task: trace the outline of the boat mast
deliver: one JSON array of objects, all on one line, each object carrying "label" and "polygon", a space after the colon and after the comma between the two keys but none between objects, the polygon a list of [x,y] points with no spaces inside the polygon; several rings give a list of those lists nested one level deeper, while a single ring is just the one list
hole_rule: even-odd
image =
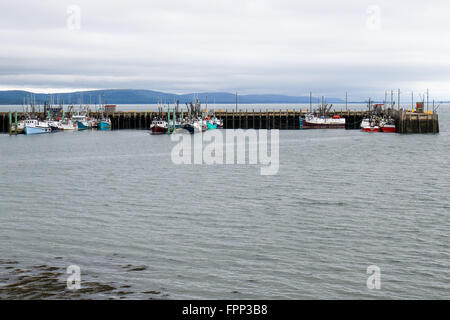
[{"label": "boat mast", "polygon": [[310,90],[310,112],[312,115],[312,93]]},{"label": "boat mast", "polygon": [[391,107],[393,110],[393,90],[391,90],[391,100],[390,105],[391,103]]},{"label": "boat mast", "polygon": [[324,103],[324,96],[322,96],[321,109],[322,115],[325,116]]},{"label": "boat mast", "polygon": [[346,91],[346,100],[345,98],[346,104],[346,111],[348,111],[348,94]]}]

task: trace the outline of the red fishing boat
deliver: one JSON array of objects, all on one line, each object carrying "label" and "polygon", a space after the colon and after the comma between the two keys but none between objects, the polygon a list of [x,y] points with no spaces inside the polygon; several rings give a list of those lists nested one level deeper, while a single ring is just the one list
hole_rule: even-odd
[{"label": "red fishing boat", "polygon": [[370,118],[367,118],[363,119],[360,126],[362,131],[367,132],[380,132],[380,127],[377,122],[376,119]]},{"label": "red fishing boat", "polygon": [[168,129],[168,125],[167,121],[158,119],[154,119],[156,120],[153,120],[150,126],[150,129],[154,135],[155,134],[167,133]]},{"label": "red fishing boat", "polygon": [[396,131],[395,121],[392,119],[390,118],[386,119],[384,118],[380,120],[380,128],[382,132],[390,132],[395,133]]}]

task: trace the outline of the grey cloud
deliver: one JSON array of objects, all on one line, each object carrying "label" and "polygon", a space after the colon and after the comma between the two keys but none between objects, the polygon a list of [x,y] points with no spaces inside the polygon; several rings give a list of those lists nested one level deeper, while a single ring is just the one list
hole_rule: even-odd
[{"label": "grey cloud", "polygon": [[[296,95],[313,90],[318,93],[342,97],[346,91],[351,91],[355,99],[370,96],[383,95],[385,89],[400,87],[404,90],[424,91],[428,85],[437,97],[445,98],[450,84],[450,23],[446,15],[450,6],[444,1],[435,1],[432,6],[420,1],[377,1],[381,14],[380,29],[372,30],[366,27],[368,1],[245,1],[144,1],[115,2],[101,1],[52,1],[1,3],[0,8],[0,89],[21,88],[130,88],[164,90],[173,92],[210,91],[238,91],[244,93],[278,93]],[[81,10],[81,29],[72,31],[66,29],[67,5],[77,4]]]}]

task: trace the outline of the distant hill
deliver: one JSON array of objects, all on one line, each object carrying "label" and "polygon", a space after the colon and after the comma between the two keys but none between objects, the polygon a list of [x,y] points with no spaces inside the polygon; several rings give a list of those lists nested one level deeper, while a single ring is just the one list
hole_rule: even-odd
[{"label": "distant hill", "polygon": [[[147,90],[121,89],[110,89],[104,90],[84,91],[69,93],[43,94],[17,90],[5,91],[0,91],[0,105],[16,105],[27,104],[32,98],[37,104],[42,104],[51,97],[54,105],[61,101],[66,104],[75,103],[92,104],[99,103],[103,94],[105,103],[112,104],[142,104],[173,103],[177,101],[182,104],[193,101],[197,97],[200,99],[201,103],[205,103],[207,98],[209,104],[215,103],[234,104],[236,101],[236,96],[232,93],[221,92],[181,94],[176,94]],[[253,94],[249,95],[238,95],[238,104],[259,103],[309,103],[309,96],[291,96],[271,94]],[[345,101],[337,98],[325,98],[328,103],[341,103]],[[317,102],[317,98],[313,98],[313,102]]]}]

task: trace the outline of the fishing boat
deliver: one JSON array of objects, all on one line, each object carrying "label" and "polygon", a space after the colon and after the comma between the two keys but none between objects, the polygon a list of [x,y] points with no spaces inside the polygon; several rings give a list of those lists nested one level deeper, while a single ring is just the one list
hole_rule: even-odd
[{"label": "fishing boat", "polygon": [[199,118],[193,123],[195,130],[195,132],[204,132],[208,130],[207,122],[201,118]]},{"label": "fishing boat", "polygon": [[168,129],[168,122],[164,120],[158,119],[154,119],[151,124],[150,127],[151,132],[154,134],[156,134],[167,133]]},{"label": "fishing boat", "polygon": [[193,121],[187,122],[181,127],[186,130],[190,133],[192,134],[200,132],[204,132],[204,131],[208,130],[208,128],[206,122],[204,124],[202,120],[195,120]]},{"label": "fishing boat", "polygon": [[47,123],[50,128],[52,132],[57,131],[61,131],[62,129],[60,125],[61,122],[58,120],[50,120],[48,121],[47,122]]},{"label": "fishing boat", "polygon": [[60,129],[64,131],[70,131],[77,130],[77,124],[70,119],[63,119],[59,124]]},{"label": "fishing boat", "polygon": [[96,120],[95,127],[99,130],[110,130],[112,126],[111,119],[106,115],[109,113],[115,112],[116,110],[116,105],[105,105],[105,99],[103,94],[102,94],[100,107],[98,111],[98,112],[101,116]]},{"label": "fishing boat", "polygon": [[395,120],[390,118],[384,118],[380,120],[380,128],[382,132],[388,132],[395,133],[396,131]]},{"label": "fishing boat", "polygon": [[98,120],[93,118],[87,118],[87,122],[89,130],[90,129],[97,128],[98,126]]},{"label": "fishing boat", "polygon": [[41,121],[33,119],[28,119],[30,120],[25,120],[24,127],[24,133],[27,135],[39,134],[52,132],[50,127],[46,121]]},{"label": "fishing boat", "polygon": [[380,127],[377,120],[373,118],[366,118],[364,119],[363,119],[360,126],[362,131],[367,132],[380,132]]},{"label": "fishing boat", "polygon": [[222,120],[217,118],[214,116],[210,118],[210,117],[205,118],[208,130],[209,129],[214,129],[223,128],[223,122]]},{"label": "fishing boat", "polygon": [[75,115],[72,117],[72,121],[75,123],[78,130],[84,130],[89,129],[89,124],[87,121],[87,117],[84,115]]},{"label": "fishing boat", "polygon": [[16,130],[16,125],[14,122],[12,125],[12,132],[18,132],[16,133],[20,134],[24,132],[25,125],[25,121],[23,120],[17,122],[17,128]]},{"label": "fishing boat", "polygon": [[195,129],[194,124],[193,122],[185,122],[182,126],[181,128],[184,129],[190,133],[193,134],[195,133]]},{"label": "fishing boat", "polygon": [[201,118],[199,118],[197,122],[197,123],[199,127],[199,131],[202,131],[203,132],[208,130],[207,121]]},{"label": "fishing boat", "polygon": [[211,120],[217,125],[217,128],[223,128],[223,120],[219,119],[215,117],[214,116]]},{"label": "fishing boat", "polygon": [[108,118],[104,118],[99,120],[98,119],[97,125],[97,129],[100,130],[110,130],[111,128],[111,120]]},{"label": "fishing boat", "polygon": [[209,117],[207,117],[205,118],[207,129],[208,130],[215,129],[217,128],[217,124],[214,120]]},{"label": "fishing boat", "polygon": [[303,122],[303,129],[345,129],[345,118],[341,118],[341,117],[336,115],[336,116],[331,117],[327,116],[318,116],[311,114],[307,114]]},{"label": "fishing boat", "polygon": [[345,129],[346,120],[337,115],[330,116],[330,112],[334,104],[326,104],[322,96],[322,102],[319,106],[317,110],[313,112],[311,106],[311,112],[305,115],[305,117],[300,123],[300,129]]}]

